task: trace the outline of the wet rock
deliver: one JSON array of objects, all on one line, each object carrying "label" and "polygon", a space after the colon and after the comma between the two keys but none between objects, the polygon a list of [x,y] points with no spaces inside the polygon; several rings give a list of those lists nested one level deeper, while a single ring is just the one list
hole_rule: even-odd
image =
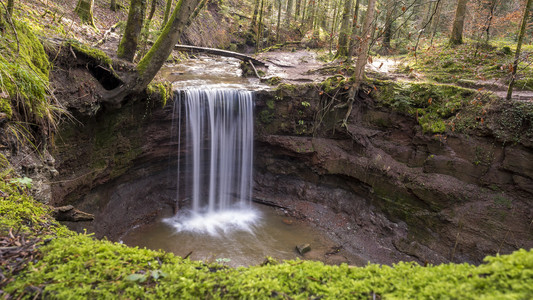
[{"label": "wet rock", "polygon": [[299,254],[303,255],[311,250],[310,244],[303,244],[296,246],[296,250],[297,250]]}]

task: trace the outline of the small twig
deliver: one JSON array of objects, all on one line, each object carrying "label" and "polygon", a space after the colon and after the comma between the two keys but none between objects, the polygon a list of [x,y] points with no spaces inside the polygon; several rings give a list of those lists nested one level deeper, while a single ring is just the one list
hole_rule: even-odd
[{"label": "small twig", "polygon": [[249,63],[253,69],[256,75],[260,80],[261,78],[261,77],[258,73],[258,72],[253,63],[251,60],[248,60]]}]

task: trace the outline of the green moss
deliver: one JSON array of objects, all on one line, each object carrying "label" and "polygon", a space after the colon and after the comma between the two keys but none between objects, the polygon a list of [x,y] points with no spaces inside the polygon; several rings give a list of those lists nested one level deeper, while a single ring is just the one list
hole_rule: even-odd
[{"label": "green moss", "polygon": [[11,117],[17,115],[17,121],[41,125],[43,131],[55,126],[57,115],[63,111],[49,95],[49,71],[50,65],[46,54],[42,45],[28,25],[15,20],[13,22],[17,32],[17,36],[10,26],[5,26],[3,33],[0,37],[0,92],[1,98],[0,111]]},{"label": "green moss", "polygon": [[269,85],[277,85],[281,82],[281,78],[277,76],[272,76],[274,77],[271,77],[267,79],[266,78],[266,83]]},{"label": "green moss", "polygon": [[525,102],[510,101],[508,102],[499,103],[501,110],[498,115],[493,116],[492,122],[496,136],[502,140],[512,142],[519,142],[523,140],[528,141],[533,139],[533,103]]},{"label": "green moss", "polygon": [[374,80],[372,82],[376,88],[373,92],[375,99],[380,103],[397,111],[415,117],[425,133],[442,133],[446,131],[456,115],[464,109],[479,108],[489,99],[481,97],[482,95],[473,90],[445,84],[425,83],[400,83],[389,81],[384,81]]},{"label": "green moss", "polygon": [[327,93],[330,93],[342,87],[346,84],[346,80],[344,76],[340,75],[337,75],[330,77],[323,81],[322,84],[322,90]]},{"label": "green moss", "polygon": [[17,230],[22,233],[28,234],[33,236],[34,234],[53,236],[59,235],[63,236],[72,234],[67,229],[55,221],[50,215],[51,211],[50,207],[35,201],[28,194],[27,186],[18,183],[19,181],[13,179],[11,174],[7,172],[2,172],[0,180],[0,190],[4,193],[0,199],[0,234],[5,235],[9,229]]},{"label": "green moss", "polygon": [[94,59],[100,63],[109,67],[112,68],[113,61],[112,60],[106,53],[101,50],[94,48],[75,40],[68,40],[67,45],[73,48],[76,52],[81,53],[89,57]]},{"label": "green moss", "polygon": [[268,109],[263,109],[259,114],[259,119],[262,123],[267,124],[271,124],[274,119],[274,112]]},{"label": "green moss", "polygon": [[168,81],[164,82],[152,83],[148,85],[147,90],[148,95],[151,96],[157,93],[161,98],[163,107],[165,106],[168,100],[172,98],[172,84]]},{"label": "green moss", "polygon": [[7,119],[11,119],[13,113],[11,105],[11,101],[7,98],[0,98],[0,113],[2,113],[6,114],[7,118]]},{"label": "green moss", "polygon": [[274,100],[271,99],[266,102],[267,106],[270,110],[274,110],[275,107]]}]

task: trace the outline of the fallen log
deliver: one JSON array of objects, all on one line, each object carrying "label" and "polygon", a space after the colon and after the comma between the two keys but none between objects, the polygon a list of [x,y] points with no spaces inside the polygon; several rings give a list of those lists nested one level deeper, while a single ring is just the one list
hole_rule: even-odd
[{"label": "fallen log", "polygon": [[174,50],[179,51],[194,53],[204,53],[208,54],[235,58],[247,62],[251,61],[253,64],[261,66],[266,66],[265,62],[255,59],[250,56],[235,52],[224,50],[212,48],[200,47],[184,45],[175,45]]}]

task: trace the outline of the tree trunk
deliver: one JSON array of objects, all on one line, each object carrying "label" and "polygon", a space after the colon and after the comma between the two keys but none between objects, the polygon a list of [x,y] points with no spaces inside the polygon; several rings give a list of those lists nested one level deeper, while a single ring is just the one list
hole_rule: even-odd
[{"label": "tree trunk", "polygon": [[356,2],[352,26],[352,34],[350,40],[349,49],[346,61],[350,63],[355,52],[356,46],[358,45],[358,41],[357,36],[358,32],[357,28],[358,22],[358,18],[359,8],[361,0],[356,0]]},{"label": "tree trunk", "polygon": [[431,45],[433,42],[433,40],[438,29],[438,28],[440,21],[441,13],[443,5],[440,5],[440,3],[437,3],[437,10],[436,10],[434,18],[432,19],[431,28]]},{"label": "tree trunk", "polygon": [[169,21],[156,41],[149,51],[141,60],[138,64],[136,75],[129,79],[125,84],[109,93],[103,100],[107,104],[113,106],[120,106],[124,98],[129,95],[135,93],[139,93],[143,91],[153,79],[168,58],[186,26],[189,21],[191,16],[201,0],[179,0],[171,16]]},{"label": "tree trunk", "polygon": [[260,0],[255,0],[254,5],[254,9],[252,19],[251,26],[250,26],[252,30],[255,29],[257,22],[256,20],[258,16],[259,6]]},{"label": "tree trunk", "polygon": [[343,126],[346,127],[348,118],[349,118],[355,98],[359,91],[361,82],[364,76],[364,71],[368,57],[368,54],[370,42],[370,31],[374,27],[371,27],[374,16],[374,13],[376,0],[369,0],[368,5],[367,11],[364,19],[363,28],[363,35],[361,43],[361,48],[358,55],[353,76],[352,77],[353,84],[349,92],[348,103],[348,111],[343,121]]},{"label": "tree trunk", "polygon": [[490,8],[489,15],[487,19],[487,24],[485,30],[486,34],[486,38],[485,43],[488,44],[490,39],[490,30],[492,23],[493,18],[495,9],[498,1],[494,0],[492,0],[490,4]]},{"label": "tree trunk", "polygon": [[467,1],[469,0],[458,0],[458,2],[454,20],[453,23],[452,31],[450,39],[450,44],[454,45],[458,45],[463,43],[462,37],[464,24],[464,21],[466,13],[466,9]]},{"label": "tree trunk", "polygon": [[82,22],[90,25],[96,28],[94,21],[93,12],[94,0],[79,0],[77,3],[75,10]]},{"label": "tree trunk", "polygon": [[257,41],[256,45],[257,49],[255,50],[260,50],[261,48],[261,43],[263,27],[263,20],[264,2],[266,0],[261,0],[261,3],[259,13],[259,18],[257,36]]},{"label": "tree trunk", "polygon": [[337,57],[344,57],[348,56],[349,52],[349,38],[351,37],[352,23],[352,12],[353,0],[345,0],[344,5],[343,13],[343,17],[339,34],[338,45]]},{"label": "tree trunk", "polygon": [[285,22],[287,26],[290,25],[291,17],[292,19],[292,14],[293,0],[287,0],[287,2],[286,17]]},{"label": "tree trunk", "polygon": [[111,0],[110,3],[110,10],[114,11],[115,13],[118,9],[117,1],[115,0]]},{"label": "tree trunk", "polygon": [[281,15],[282,11],[282,2],[281,0],[277,0],[278,4],[278,12],[277,19],[276,36],[276,42],[279,42],[280,32]]},{"label": "tree trunk", "polygon": [[171,11],[172,5],[173,0],[167,0],[165,9],[164,16],[161,28],[162,30],[165,27],[168,21],[169,16]]},{"label": "tree trunk", "polygon": [[523,40],[527,27],[529,10],[532,4],[533,0],[526,0],[524,11],[519,34],[517,44],[515,55],[515,61],[514,59],[512,74],[507,93],[506,99],[511,101],[513,87],[516,77],[517,70],[520,57]]},{"label": "tree trunk", "polygon": [[367,12],[364,19],[363,28],[363,34],[361,44],[361,49],[358,55],[353,76],[354,82],[353,86],[355,89],[359,89],[359,86],[363,78],[364,74],[364,70],[367,60],[370,42],[370,34],[372,22],[374,17],[374,13],[376,0],[369,0]]},{"label": "tree trunk", "polygon": [[130,5],[127,24],[125,29],[124,34],[118,47],[117,53],[117,57],[125,59],[131,62],[134,58],[137,48],[139,37],[142,27],[143,21],[145,14],[146,4],[145,0],[131,0]]},{"label": "tree trunk", "polygon": [[301,10],[301,1],[303,0],[296,0],[295,15],[295,20],[297,20],[297,17],[300,16]]},{"label": "tree trunk", "polygon": [[391,0],[387,0],[387,8],[384,28],[383,35],[382,50],[385,55],[389,54],[391,50],[392,27],[394,21],[392,17],[393,13],[393,8],[394,4]]},{"label": "tree trunk", "polygon": [[8,0],[7,3],[7,15],[9,19],[12,19],[14,8],[15,0]]}]

